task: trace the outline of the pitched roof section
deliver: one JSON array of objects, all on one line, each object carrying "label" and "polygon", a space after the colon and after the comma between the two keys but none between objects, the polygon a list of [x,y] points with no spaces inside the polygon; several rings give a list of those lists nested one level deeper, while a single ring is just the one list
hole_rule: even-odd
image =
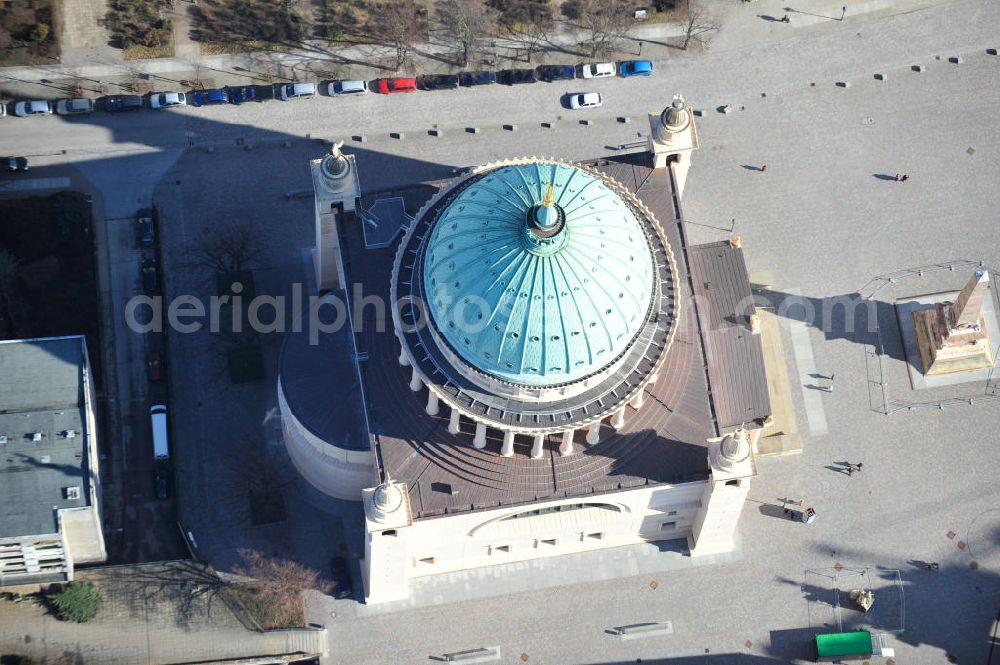
[{"label": "pitched roof section", "polygon": [[755,311],[743,251],[727,241],[689,247],[688,254],[700,325],[704,342],[711,388],[720,432],[772,414],[764,365],[761,338],[750,331],[750,317]]}]

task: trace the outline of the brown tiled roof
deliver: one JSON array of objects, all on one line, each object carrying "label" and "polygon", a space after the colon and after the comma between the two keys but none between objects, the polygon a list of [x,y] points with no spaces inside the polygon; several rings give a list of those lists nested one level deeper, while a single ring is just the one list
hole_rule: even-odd
[{"label": "brown tiled roof", "polygon": [[760,336],[750,333],[750,316],[755,313],[743,252],[728,241],[690,247],[687,251],[701,330],[706,352],[710,384],[719,428],[723,431],[771,414]]},{"label": "brown tiled roof", "polygon": [[[382,318],[368,308],[358,338],[359,352],[368,359],[361,364],[372,434],[381,465],[395,479],[408,485],[414,518],[427,518],[449,513],[525,503],[545,498],[574,497],[655,483],[678,482],[707,477],[706,439],[716,435],[704,363],[705,352],[694,318],[686,261],[680,256],[681,242],[679,212],[669,172],[651,170],[641,155],[629,159],[591,163],[635,192],[659,220],[678,258],[680,316],[677,333],[655,386],[648,390],[642,410],[627,409],[625,426],[620,432],[603,425],[599,445],[587,447],[584,430],[576,433],[576,454],[564,457],[558,453],[559,435],[548,437],[542,460],[530,459],[530,437],[518,437],[513,458],[500,457],[500,432],[492,430],[485,450],[472,448],[473,422],[464,419],[458,435],[448,434],[448,406],[442,406],[439,417],[424,414],[426,391],[415,394],[408,389],[409,369],[398,366],[399,349],[388,312]],[[393,249],[364,250],[358,228],[345,228],[343,246],[348,259],[348,280],[363,284],[363,294],[388,297]],[[430,195],[426,188],[407,193],[407,208],[420,206]],[[375,322],[381,318],[385,324],[380,331]]]}]

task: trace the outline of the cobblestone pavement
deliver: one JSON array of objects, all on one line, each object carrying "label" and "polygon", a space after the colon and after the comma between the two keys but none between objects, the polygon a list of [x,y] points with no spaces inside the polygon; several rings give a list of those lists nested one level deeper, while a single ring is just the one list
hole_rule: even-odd
[{"label": "cobblestone pavement", "polygon": [[109,45],[111,34],[103,24],[108,11],[108,0],[69,0],[61,2],[62,27],[60,31],[61,47],[60,62],[65,67],[81,67],[117,65],[123,63],[122,51]]}]

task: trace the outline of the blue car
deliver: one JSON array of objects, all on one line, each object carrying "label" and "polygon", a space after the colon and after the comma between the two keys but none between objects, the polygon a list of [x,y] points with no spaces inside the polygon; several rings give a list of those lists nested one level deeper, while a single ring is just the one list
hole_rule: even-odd
[{"label": "blue car", "polygon": [[631,60],[621,62],[619,66],[619,72],[622,77],[643,76],[650,76],[653,72],[653,65],[651,61],[647,60]]},{"label": "blue car", "polygon": [[229,104],[229,96],[226,90],[222,89],[212,89],[206,90],[196,91],[193,96],[193,105],[200,106],[222,104]]},{"label": "blue car", "polygon": [[254,101],[256,98],[256,91],[255,86],[251,85],[245,86],[228,86],[224,89],[228,93],[229,102],[237,105],[247,101]]}]

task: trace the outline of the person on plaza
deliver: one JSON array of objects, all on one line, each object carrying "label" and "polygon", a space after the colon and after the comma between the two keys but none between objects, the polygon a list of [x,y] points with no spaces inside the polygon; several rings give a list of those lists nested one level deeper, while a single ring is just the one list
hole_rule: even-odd
[{"label": "person on plaza", "polygon": [[760,167],[760,171],[762,172],[766,171],[767,165],[765,164]]},{"label": "person on plaza", "polygon": [[895,181],[899,182],[901,180],[901,176],[898,172],[895,176]]}]

